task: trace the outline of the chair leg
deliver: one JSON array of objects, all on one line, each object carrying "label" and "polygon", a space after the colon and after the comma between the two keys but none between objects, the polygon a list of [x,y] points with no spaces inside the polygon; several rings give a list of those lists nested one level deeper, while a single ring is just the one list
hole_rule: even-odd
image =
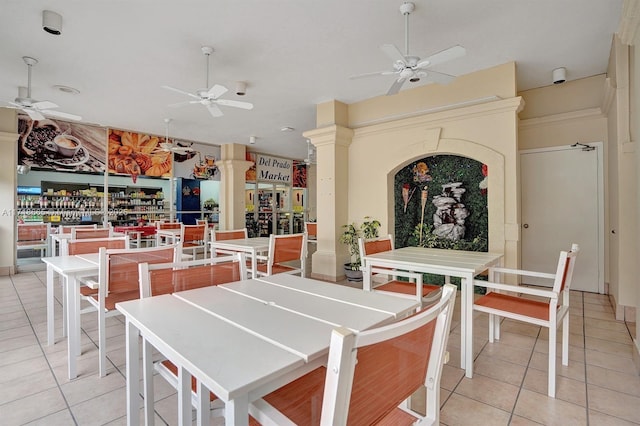
[{"label": "chair leg", "polygon": [[100,303],[100,306],[98,312],[98,317],[99,325],[98,323],[99,339],[99,376],[103,378],[106,374],[106,317],[104,303]]},{"label": "chair leg", "polygon": [[569,314],[567,313],[564,317],[562,323],[562,365],[568,366],[569,339]]},{"label": "chair leg", "polygon": [[556,327],[552,326],[549,329],[549,343],[548,378],[548,396],[554,398],[555,398],[555,394],[556,364],[556,347],[557,331]]},{"label": "chair leg", "polygon": [[495,328],[495,315],[493,314],[489,314],[489,342],[492,343],[494,342],[494,338],[495,338],[494,334]]}]

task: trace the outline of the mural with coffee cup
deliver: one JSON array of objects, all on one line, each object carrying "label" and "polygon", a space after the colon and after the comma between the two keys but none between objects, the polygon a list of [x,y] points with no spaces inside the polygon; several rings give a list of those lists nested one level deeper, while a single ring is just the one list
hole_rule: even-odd
[{"label": "mural with coffee cup", "polygon": [[106,129],[98,126],[47,119],[43,120],[31,120],[27,115],[19,114],[18,119],[19,132],[18,147],[18,165],[29,166],[34,169],[72,172],[101,173],[105,172],[105,151]]},{"label": "mural with coffee cup", "polygon": [[221,156],[221,148],[218,146],[180,140],[173,141],[177,147],[190,148],[190,150],[178,151],[174,152],[174,176],[190,179],[207,180],[220,181],[220,173],[217,162]]}]

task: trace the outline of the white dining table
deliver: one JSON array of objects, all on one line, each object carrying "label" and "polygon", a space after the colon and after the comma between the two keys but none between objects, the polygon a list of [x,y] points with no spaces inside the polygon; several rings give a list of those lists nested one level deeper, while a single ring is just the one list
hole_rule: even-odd
[{"label": "white dining table", "polygon": [[501,264],[503,257],[502,253],[481,252],[413,247],[406,247],[368,255],[362,257],[365,267],[365,272],[363,276],[363,288],[368,291],[372,290],[371,274],[366,273],[367,266],[403,270],[440,275],[447,277],[461,277],[461,368],[465,369],[465,376],[472,379],[473,373],[473,310],[474,290],[473,281],[474,277],[491,267]]},{"label": "white dining table", "polygon": [[153,422],[152,346],[178,367],[178,399],[179,421],[181,425],[191,424],[191,376],[195,377],[199,384],[198,423],[208,424],[209,406],[208,390],[212,391],[224,402],[225,424],[241,426],[248,424],[249,403],[326,363],[332,328],[342,326],[359,331],[394,321],[411,313],[419,306],[417,301],[314,280],[286,274],[271,276],[119,303],[115,306],[126,317],[127,361],[127,409],[129,426],[139,423],[139,336],[143,337],[143,367],[145,387],[145,413],[148,424]]},{"label": "white dining table", "polygon": [[257,262],[259,253],[268,252],[270,239],[269,237],[252,237],[254,238],[249,238],[226,240],[219,240],[209,242],[213,254],[216,248],[217,249],[233,252],[245,252],[251,259],[252,264],[251,271],[252,277],[257,277]]},{"label": "white dining table", "polygon": [[62,280],[64,305],[63,322],[63,336],[67,330],[68,362],[68,371],[69,379],[77,378],[76,356],[80,354],[80,302],[78,277],[97,274],[99,267],[99,257],[97,253],[80,255],[46,257],[42,259],[47,269],[46,281],[47,291],[47,345],[52,345],[55,339],[54,310],[54,274],[58,274]]}]

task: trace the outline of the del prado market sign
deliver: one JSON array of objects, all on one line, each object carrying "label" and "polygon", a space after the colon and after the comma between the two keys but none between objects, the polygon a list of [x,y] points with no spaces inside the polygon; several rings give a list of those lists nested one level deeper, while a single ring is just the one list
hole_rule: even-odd
[{"label": "del prado market sign", "polygon": [[293,160],[285,159],[262,155],[258,155],[256,159],[256,163],[257,181],[265,181],[289,184],[292,182]]}]

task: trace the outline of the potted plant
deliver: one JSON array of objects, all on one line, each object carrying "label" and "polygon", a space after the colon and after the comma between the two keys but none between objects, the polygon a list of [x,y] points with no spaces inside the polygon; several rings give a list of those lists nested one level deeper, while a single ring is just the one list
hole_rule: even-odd
[{"label": "potted plant", "polygon": [[362,272],[360,271],[361,261],[358,239],[361,237],[369,239],[378,237],[378,232],[380,225],[379,221],[366,216],[362,224],[358,226],[354,223],[342,226],[343,232],[340,238],[340,242],[347,245],[350,253],[350,262],[344,264],[346,277],[350,281],[362,281]]}]

